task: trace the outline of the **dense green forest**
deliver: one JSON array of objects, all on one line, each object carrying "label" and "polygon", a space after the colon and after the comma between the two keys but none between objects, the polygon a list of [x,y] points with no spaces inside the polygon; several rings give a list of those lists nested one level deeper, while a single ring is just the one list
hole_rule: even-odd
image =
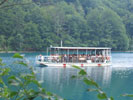
[{"label": "dense green forest", "polygon": [[[0,5],[0,50],[3,51],[7,50],[22,51],[34,51],[45,50],[45,48],[51,45],[56,46],[60,46],[60,41],[63,40],[63,46],[95,46],[110,47],[114,50],[133,50],[133,0],[5,0],[7,1]],[[0,0],[0,3],[2,3],[4,0],[2,0]]]}]

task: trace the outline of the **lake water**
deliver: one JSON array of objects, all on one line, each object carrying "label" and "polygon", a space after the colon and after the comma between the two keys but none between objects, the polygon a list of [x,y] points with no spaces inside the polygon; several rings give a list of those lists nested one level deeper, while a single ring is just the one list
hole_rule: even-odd
[{"label": "lake water", "polygon": [[[98,100],[96,97],[96,93],[92,92],[87,92],[86,90],[91,87],[89,87],[82,82],[82,80],[78,79],[72,79],[71,76],[73,75],[77,75],[78,71],[78,70],[73,68],[49,67],[37,67],[39,66],[35,64],[35,56],[41,53],[25,53],[25,56],[30,62],[34,67],[34,70],[38,73],[36,74],[39,82],[40,81],[41,81],[43,86],[44,87],[49,91],[54,93],[68,100]],[[133,94],[133,53],[112,53],[112,66],[103,68],[101,67],[90,67],[86,69],[87,72],[89,76],[91,76],[102,88],[107,94],[109,96],[113,96],[115,100],[133,100],[133,98],[127,97],[122,97],[119,95],[127,93],[129,94]],[[3,62],[6,62],[8,67],[9,67],[12,69],[12,73],[24,72],[27,71],[24,67],[16,66],[12,66],[13,59],[10,57],[14,54],[10,53],[1,53],[0,56],[3,60]]]}]

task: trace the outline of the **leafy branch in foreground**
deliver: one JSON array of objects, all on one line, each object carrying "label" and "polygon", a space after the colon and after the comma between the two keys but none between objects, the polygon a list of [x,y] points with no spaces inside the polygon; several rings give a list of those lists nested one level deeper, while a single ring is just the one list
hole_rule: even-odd
[{"label": "leafy branch in foreground", "polygon": [[87,85],[91,86],[92,88],[87,89],[88,92],[97,92],[97,98],[99,99],[110,100],[114,100],[113,97],[108,97],[106,93],[100,88],[102,87],[98,87],[100,86],[89,76],[87,76],[87,72],[83,69],[80,68],[80,67],[73,65],[73,67],[79,69],[80,70],[78,74],[78,76],[72,76],[73,78],[78,77],[82,78],[84,83]]},{"label": "leafy branch in foreground", "polygon": [[[9,74],[10,70],[9,68],[1,68],[0,71],[0,98],[4,100],[33,100],[38,97],[39,98],[41,98],[38,100],[59,100],[59,97],[52,93],[45,90],[41,85],[36,78],[34,71],[32,66],[29,66],[29,65],[26,61],[24,57],[17,53],[15,54],[14,54],[13,58],[17,58],[18,60],[14,63],[17,64],[27,67],[30,72],[28,73],[24,73],[24,72],[19,75],[20,76],[11,75]],[[2,63],[2,59],[0,59],[0,64],[1,66],[5,64]],[[5,81],[6,79],[8,82],[7,84]],[[5,79],[5,77],[6,76],[9,78]],[[32,85],[33,87],[30,86]],[[62,100],[61,98],[60,100]]]},{"label": "leafy branch in foreground", "polygon": [[[98,93],[97,96],[98,99],[110,100],[114,100],[114,98],[112,97],[108,97],[106,93],[100,88],[102,87],[98,87],[100,86],[89,76],[87,76],[87,72],[83,69],[77,66],[73,65],[72,67],[73,67],[80,70],[78,74],[78,76],[72,76],[72,78],[82,78],[84,83],[87,85],[94,87],[92,88],[87,89],[88,92],[97,92]],[[120,96],[127,97],[133,97],[133,94],[124,94]]]}]

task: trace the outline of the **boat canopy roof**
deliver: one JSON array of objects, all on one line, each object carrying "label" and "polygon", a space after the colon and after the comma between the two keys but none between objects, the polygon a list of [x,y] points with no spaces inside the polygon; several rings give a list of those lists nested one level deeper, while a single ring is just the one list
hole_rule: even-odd
[{"label": "boat canopy roof", "polygon": [[69,50],[67,49],[72,50],[73,49],[74,50],[78,50],[76,49],[81,50],[95,50],[93,49],[100,50],[105,50],[106,49],[107,50],[112,48],[104,47],[49,47],[52,49],[56,49]]}]

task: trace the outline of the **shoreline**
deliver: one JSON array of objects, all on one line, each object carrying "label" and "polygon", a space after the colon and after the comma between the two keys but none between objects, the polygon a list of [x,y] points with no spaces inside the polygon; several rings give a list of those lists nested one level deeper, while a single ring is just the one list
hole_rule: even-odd
[{"label": "shoreline", "polygon": [[46,52],[44,51],[0,51],[0,53],[28,53],[41,52]]},{"label": "shoreline", "polygon": [[123,53],[121,52],[126,53],[133,53],[133,51],[110,51],[116,53],[118,52]]},{"label": "shoreline", "polygon": [[[0,51],[0,53],[28,53],[41,52],[47,52],[45,51]],[[117,53],[118,52],[123,53],[121,52],[126,53],[133,53],[133,51],[113,51],[111,52]]]}]

